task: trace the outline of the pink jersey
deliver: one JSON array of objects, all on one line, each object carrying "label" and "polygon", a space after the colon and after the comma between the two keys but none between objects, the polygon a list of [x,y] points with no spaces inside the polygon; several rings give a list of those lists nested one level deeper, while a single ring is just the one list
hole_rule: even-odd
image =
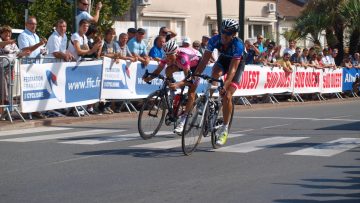
[{"label": "pink jersey", "polygon": [[[177,52],[177,56],[175,64],[177,67],[183,70],[188,70],[197,66],[199,62],[200,58],[199,55],[200,55],[198,51],[194,49],[189,47],[190,48],[179,48]],[[161,66],[165,66],[167,63],[166,59],[162,59],[160,63]]]}]

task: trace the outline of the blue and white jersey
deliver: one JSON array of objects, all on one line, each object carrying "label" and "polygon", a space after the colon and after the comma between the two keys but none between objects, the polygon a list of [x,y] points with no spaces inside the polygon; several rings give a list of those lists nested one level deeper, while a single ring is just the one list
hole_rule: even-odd
[{"label": "blue and white jersey", "polygon": [[210,39],[208,43],[207,50],[212,51],[216,48],[219,52],[221,56],[222,55],[226,57],[237,59],[239,59],[243,56],[244,48],[244,44],[241,39],[237,38],[238,37],[233,38],[233,39],[230,45],[225,48],[225,47],[221,42],[221,35],[215,35]]}]

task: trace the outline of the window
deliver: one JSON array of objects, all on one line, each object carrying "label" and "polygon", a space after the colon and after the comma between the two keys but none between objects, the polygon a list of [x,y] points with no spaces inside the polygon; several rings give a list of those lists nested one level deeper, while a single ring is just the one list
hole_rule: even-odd
[{"label": "window", "polygon": [[248,26],[248,38],[255,38],[260,34],[264,36],[264,37],[272,35],[271,34],[271,26],[269,25],[253,24],[252,24]]},{"label": "window", "polygon": [[185,22],[183,21],[177,21],[176,24],[176,28],[175,32],[177,33],[177,41],[180,42],[185,35]]},{"label": "window", "polygon": [[144,20],[142,24],[143,24],[143,27],[146,31],[146,38],[153,38],[159,34],[159,29],[164,26],[167,27],[168,27],[169,23],[169,21],[153,20]]}]

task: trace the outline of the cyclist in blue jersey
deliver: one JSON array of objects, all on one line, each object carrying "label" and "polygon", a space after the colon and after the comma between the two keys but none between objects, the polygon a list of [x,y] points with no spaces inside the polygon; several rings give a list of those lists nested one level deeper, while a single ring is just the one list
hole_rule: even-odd
[{"label": "cyclist in blue jersey", "polygon": [[240,82],[242,73],[244,70],[245,64],[245,60],[242,60],[243,56],[244,48],[244,43],[236,35],[238,31],[239,27],[238,22],[232,19],[226,19],[222,21],[221,29],[221,33],[212,37],[209,41],[206,51],[204,53],[203,57],[196,70],[194,74],[201,74],[203,71],[212,55],[213,50],[217,49],[219,53],[219,57],[212,69],[212,78],[218,78],[226,74],[226,78],[224,83],[224,87],[219,94],[223,97],[223,111],[224,123],[216,133],[217,137],[217,145],[221,146],[225,144],[228,136],[228,126],[231,118],[232,104],[232,97],[237,88],[237,84]]}]

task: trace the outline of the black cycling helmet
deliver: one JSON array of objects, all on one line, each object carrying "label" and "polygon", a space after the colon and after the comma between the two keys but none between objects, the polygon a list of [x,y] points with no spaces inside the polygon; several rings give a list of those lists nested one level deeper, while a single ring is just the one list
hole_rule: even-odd
[{"label": "black cycling helmet", "polygon": [[232,19],[226,19],[222,21],[222,25],[221,26],[223,30],[225,30],[233,32],[238,32],[239,26],[238,22]]}]

